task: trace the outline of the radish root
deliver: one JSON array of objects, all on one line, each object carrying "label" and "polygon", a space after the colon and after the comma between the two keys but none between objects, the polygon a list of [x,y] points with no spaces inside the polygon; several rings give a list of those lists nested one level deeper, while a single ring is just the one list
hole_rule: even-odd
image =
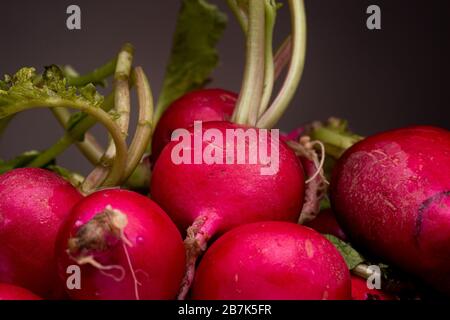
[{"label": "radish root", "polygon": [[[128,223],[128,219],[126,215],[119,210],[114,209],[109,205],[102,212],[97,214],[83,226],[79,229],[75,238],[68,239],[68,255],[80,265],[90,265],[99,270],[104,275],[112,278],[118,282],[122,281],[125,277],[126,273],[125,269],[119,265],[104,265],[97,261],[90,252],[95,251],[105,251],[110,249],[118,243],[110,241],[111,235],[117,240],[121,242],[134,283],[134,288],[136,300],[139,300],[139,287],[141,284],[137,279],[127,247],[132,247],[132,244],[125,235],[124,231]],[[119,270],[121,276],[117,276],[111,273],[105,272],[111,270]]]},{"label": "radish root", "polygon": [[[296,155],[302,158],[302,163],[306,173],[309,178],[306,181],[307,186],[305,192],[305,200],[299,219],[299,224],[311,221],[316,217],[320,210],[320,201],[325,197],[327,188],[329,184],[325,177],[323,168],[325,160],[325,147],[323,143],[319,141],[311,141],[310,136],[304,136],[299,139],[299,142],[289,141],[287,143],[294,151]],[[314,146],[319,146],[321,151],[320,158],[315,149]]]},{"label": "radish root", "polygon": [[209,231],[210,223],[209,218],[205,216],[201,216],[195,220],[193,224],[187,230],[187,234],[186,238],[184,242],[186,251],[186,272],[180,287],[180,290],[177,299],[180,300],[185,300],[194,279],[196,263],[199,256],[205,251],[207,247],[207,243],[211,236]]}]

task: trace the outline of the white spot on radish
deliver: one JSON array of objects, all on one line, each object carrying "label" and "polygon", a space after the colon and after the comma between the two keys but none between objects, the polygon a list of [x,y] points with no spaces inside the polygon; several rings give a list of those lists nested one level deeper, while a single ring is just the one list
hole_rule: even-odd
[{"label": "white spot on radish", "polygon": [[237,283],[239,280],[239,275],[237,274],[235,274],[234,279],[235,282]]},{"label": "white spot on radish", "polygon": [[305,247],[306,253],[308,257],[308,258],[312,258],[314,255],[314,250],[312,242],[308,239],[305,242]]}]

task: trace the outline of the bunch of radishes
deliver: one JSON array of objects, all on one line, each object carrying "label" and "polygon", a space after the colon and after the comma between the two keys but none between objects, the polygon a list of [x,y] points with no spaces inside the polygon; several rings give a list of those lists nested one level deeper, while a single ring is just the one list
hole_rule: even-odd
[{"label": "bunch of radishes", "polygon": [[[335,235],[415,276],[444,293],[450,293],[450,136],[447,130],[428,127],[410,127],[359,140],[323,126],[308,128],[298,137],[288,136],[279,141],[276,131],[268,133],[263,130],[273,128],[290,102],[300,81],[305,55],[305,12],[302,0],[288,0],[292,18],[292,34],[273,58],[271,38],[277,5],[273,0],[250,0],[245,2],[230,0],[229,4],[240,21],[247,40],[247,62],[240,95],[220,89],[191,90],[168,105],[159,104],[154,115],[152,92],[141,68],[132,68],[133,49],[126,44],[112,64],[114,73],[114,93],[104,100],[97,100],[91,90],[69,91],[46,81],[59,69],[49,69],[40,80],[31,75],[17,76],[0,88],[0,118],[7,118],[20,111],[42,106],[51,107],[68,133],[55,146],[28,161],[26,166],[47,168],[13,168],[0,176],[0,284],[0,299],[65,299],[322,299],[393,299],[380,291],[365,289],[366,282],[350,273],[349,266],[339,250],[320,233]],[[248,138],[242,146],[246,151],[244,164],[228,163],[229,154],[223,153],[222,163],[174,163],[173,155],[179,146],[173,134],[176,129],[185,129],[189,137],[195,135],[194,121],[203,121],[202,134],[211,129],[224,135],[229,130],[251,131],[273,152],[277,143],[279,167],[273,175],[263,175],[260,170],[268,165],[262,161],[250,162],[252,149]],[[49,170],[48,162],[74,142],[97,167],[77,185]],[[130,110],[130,86],[136,86],[139,103],[139,123],[130,145],[126,143]],[[110,131],[111,140],[106,150],[97,148],[93,137],[85,133],[97,120]],[[327,150],[336,160],[331,181],[331,209],[319,212],[328,187],[325,170]],[[84,78],[65,71],[64,85],[82,86],[106,70],[108,66]],[[290,62],[284,83],[278,95],[272,98],[273,82]],[[214,137],[200,142],[201,151],[219,148]],[[18,89],[25,83],[34,94],[23,94],[16,100]],[[64,108],[76,108],[85,113],[73,116]],[[184,7],[198,1],[184,0]]]}]

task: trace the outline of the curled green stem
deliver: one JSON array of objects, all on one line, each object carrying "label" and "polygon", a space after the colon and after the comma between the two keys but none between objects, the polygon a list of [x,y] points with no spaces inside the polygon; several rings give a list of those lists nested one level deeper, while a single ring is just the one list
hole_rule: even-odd
[{"label": "curled green stem", "polygon": [[306,52],[306,16],[303,0],[289,0],[289,4],[291,13],[292,33],[292,52],[289,70],[283,85],[277,97],[269,108],[257,122],[257,126],[261,128],[272,128],[280,119],[293,98],[301,78],[304,67]]},{"label": "curled green stem", "polygon": [[239,98],[232,118],[234,123],[242,124],[255,125],[256,123],[263,92],[264,78],[265,24],[265,12],[264,1],[258,0],[249,0],[249,21],[248,25],[246,63],[243,82]]},{"label": "curled green stem", "polygon": [[[117,115],[117,123],[122,133],[123,138],[125,139],[128,131],[130,110],[130,100],[129,79],[131,71],[131,67],[133,58],[133,48],[130,44],[125,44],[118,56],[114,78],[114,91],[115,111]],[[115,157],[116,151],[114,142],[111,140],[100,162],[88,176],[83,184],[83,190],[92,190],[100,186],[110,187],[115,185],[118,182],[111,180],[110,172],[113,170],[111,165]],[[111,176],[115,178],[115,174]]]},{"label": "curled green stem", "polygon": [[[91,116],[104,125],[109,132],[116,146],[117,154],[114,160],[113,165],[114,170],[111,171],[110,177],[112,181],[119,182],[122,176],[125,166],[127,158],[127,146],[120,129],[118,126],[105,111],[99,108],[92,107],[91,105],[79,102],[68,101],[60,99],[48,99],[44,100],[30,100],[25,103],[8,105],[2,107],[0,115],[0,119],[10,116],[19,112],[36,108],[55,108],[59,107],[66,108],[71,108],[79,110]],[[39,167],[49,162],[54,157],[52,157],[43,163],[38,163],[46,160],[42,156],[37,158],[28,166],[34,166]]]},{"label": "curled green stem", "polygon": [[[40,167],[44,165],[61,154],[65,151],[74,143],[81,140],[87,131],[93,127],[97,122],[96,118],[89,115],[86,115],[83,119],[72,128],[65,133],[58,141],[49,148],[41,153],[29,166],[34,167]],[[114,102],[113,95],[108,95],[105,99],[100,109],[106,112],[113,108]]]},{"label": "curled green stem", "polygon": [[[100,160],[104,152],[102,148],[93,135],[86,133],[84,137],[84,140],[80,142],[76,142],[77,147],[82,153],[92,164],[96,165]],[[68,128],[68,124],[71,116],[71,114],[67,109],[61,108],[52,108],[52,112],[58,121],[65,130],[69,129]]]},{"label": "curled green stem", "polygon": [[116,68],[117,58],[113,58],[105,64],[89,73],[80,76],[66,73],[65,75],[68,81],[68,85],[80,87],[91,83],[95,84],[100,83],[105,79],[114,74],[115,68]]},{"label": "curled green stem", "polygon": [[263,93],[259,110],[258,117],[262,115],[266,110],[270,102],[274,85],[275,77],[274,65],[273,46],[273,34],[275,25],[277,9],[277,2],[273,0],[269,0],[265,2],[265,61],[264,82],[264,86]]},{"label": "curled green stem", "polygon": [[123,181],[126,181],[134,171],[141,160],[151,140],[152,134],[152,119],[154,110],[153,95],[147,78],[141,66],[134,69],[134,80],[136,87],[138,97],[139,109],[139,116],[137,128],[129,149],[129,154],[124,174]]}]

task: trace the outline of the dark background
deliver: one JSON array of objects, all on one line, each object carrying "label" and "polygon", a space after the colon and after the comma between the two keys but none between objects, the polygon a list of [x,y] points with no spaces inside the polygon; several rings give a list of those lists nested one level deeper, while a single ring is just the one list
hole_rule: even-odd
[{"label": "dark background", "polygon": [[[448,74],[448,52],[446,48],[449,40],[448,25],[449,16],[446,1],[376,0],[306,0],[308,23],[308,46],[306,66],[301,84],[293,102],[280,124],[280,129],[289,130],[313,120],[325,119],[332,115],[348,119],[354,131],[366,135],[392,128],[415,124],[430,124],[450,129]],[[3,2],[0,11],[0,74],[11,73],[24,66],[34,66],[41,72],[44,65],[69,63],[82,73],[89,71],[113,57],[124,42],[132,42],[137,49],[135,63],[143,66],[150,79],[155,95],[159,92],[169,52],[179,4],[179,0],[138,0],[118,1],[104,0],[46,1],[18,0]],[[28,149],[44,149],[50,145],[63,133],[49,111],[38,110],[20,114],[15,118],[0,141],[0,158],[7,159]],[[234,17],[229,13],[229,25],[220,43],[221,63],[210,86],[239,91],[244,60],[244,39]],[[73,147],[61,157],[61,164],[85,173],[90,166]],[[66,7],[71,4],[78,4],[82,11],[82,31],[69,31],[66,27]],[[371,4],[380,5],[382,12],[382,31],[369,31],[366,27],[366,8]],[[289,32],[290,24],[288,10],[286,5],[279,13],[276,40],[277,45]],[[224,0],[213,0],[221,7],[228,12]],[[95,132],[104,134],[98,127]]]}]

